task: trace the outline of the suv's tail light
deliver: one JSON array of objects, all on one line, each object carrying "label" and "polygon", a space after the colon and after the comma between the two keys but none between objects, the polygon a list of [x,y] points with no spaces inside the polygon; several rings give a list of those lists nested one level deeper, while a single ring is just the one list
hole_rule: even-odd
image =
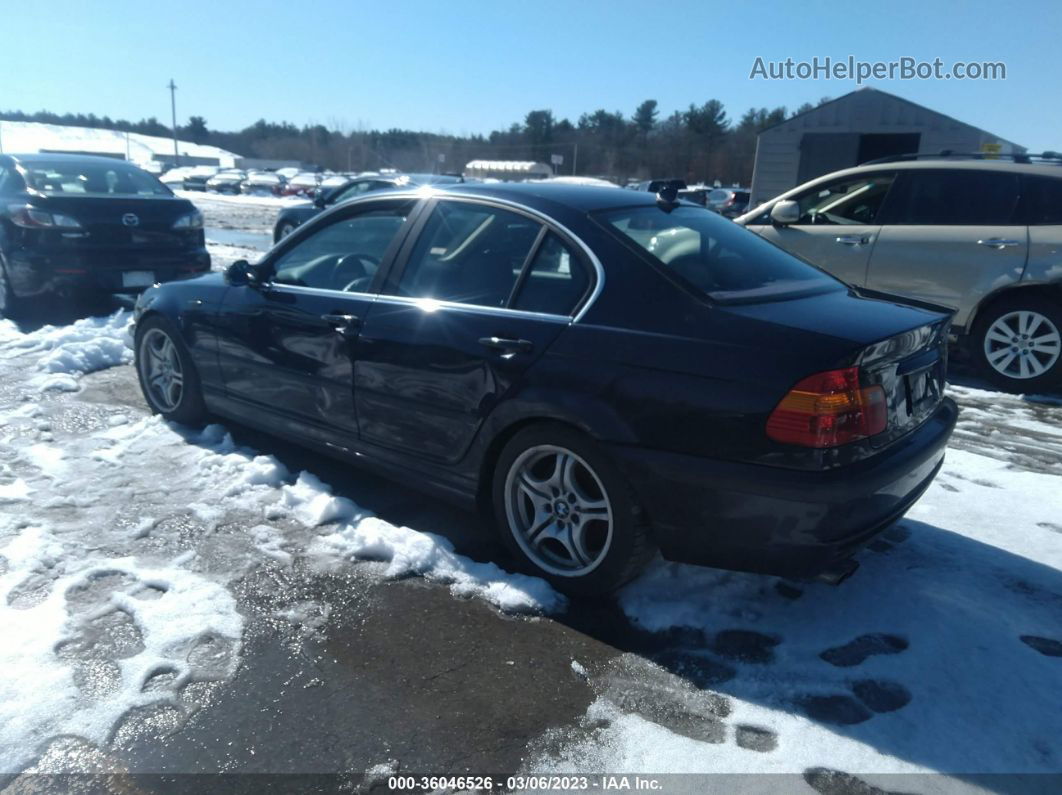
[{"label": "suv's tail light", "polygon": [[38,228],[80,229],[81,225],[75,218],[59,213],[52,213],[36,208],[31,205],[8,205],[11,221],[18,226],[25,228]]},{"label": "suv's tail light", "polygon": [[772,412],[767,423],[767,436],[775,441],[815,448],[834,447],[881,433],[887,426],[887,406],[885,392],[881,386],[860,387],[858,366],[844,369],[828,371],[809,376],[795,385]]}]

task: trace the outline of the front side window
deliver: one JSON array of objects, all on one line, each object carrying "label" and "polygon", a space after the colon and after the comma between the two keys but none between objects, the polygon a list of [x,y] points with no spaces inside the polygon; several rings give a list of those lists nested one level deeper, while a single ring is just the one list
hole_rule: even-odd
[{"label": "front side window", "polygon": [[1019,194],[1019,183],[1017,174],[965,169],[950,170],[909,170],[898,183],[894,201],[890,199],[890,223],[910,225],[1010,225],[1015,223]]},{"label": "front side window", "polygon": [[656,206],[642,206],[603,213],[608,228],[635,244],[651,256],[655,263],[678,276],[694,289],[718,301],[753,300],[846,289],[839,281],[765,241],[755,234],[705,209],[681,206],[668,211]]},{"label": "front side window", "polygon": [[388,250],[412,209],[412,204],[406,203],[395,207],[369,211],[334,222],[297,242],[274,262],[274,283],[351,292],[363,292],[368,290]]},{"label": "front side window", "polygon": [[118,161],[112,165],[108,163],[83,163],[59,161],[49,162],[35,161],[24,166],[26,183],[34,191],[49,194],[143,196],[172,195],[169,189],[154,176]]},{"label": "front side window", "polygon": [[494,307],[506,307],[521,272],[543,225],[518,213],[481,204],[441,201],[434,208],[408,260],[397,287],[398,295]]},{"label": "front side window", "polygon": [[874,174],[841,180],[818,187],[795,198],[801,211],[797,225],[820,224],[849,225],[866,225],[874,223],[884,199],[894,179],[894,174]]}]

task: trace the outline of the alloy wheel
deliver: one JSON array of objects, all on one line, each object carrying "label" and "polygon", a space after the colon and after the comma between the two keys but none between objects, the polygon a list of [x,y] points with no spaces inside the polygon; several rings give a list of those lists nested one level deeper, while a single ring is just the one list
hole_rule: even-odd
[{"label": "alloy wheel", "polygon": [[175,343],[166,332],[158,328],[151,328],[144,334],[140,344],[138,362],[149,399],[158,411],[165,414],[175,411],[180,404],[184,386],[184,375],[179,354]]},{"label": "alloy wheel", "polygon": [[1002,315],[992,323],[985,334],[983,343],[985,359],[995,371],[1008,378],[1023,380],[1041,376],[1055,366],[1062,351],[1062,336],[1052,320],[1039,312],[1028,310],[1018,310]]},{"label": "alloy wheel", "polygon": [[578,577],[588,574],[600,565],[611,547],[614,521],[612,506],[601,480],[585,460],[570,450],[556,445],[539,445],[526,450],[517,457],[508,471],[504,490],[506,516],[514,538],[520,548],[535,565],[551,574],[567,577]]}]

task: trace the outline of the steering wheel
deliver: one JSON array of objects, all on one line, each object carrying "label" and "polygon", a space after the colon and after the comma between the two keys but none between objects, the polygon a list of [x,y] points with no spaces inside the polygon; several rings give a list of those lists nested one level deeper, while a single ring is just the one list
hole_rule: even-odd
[{"label": "steering wheel", "polygon": [[333,268],[331,284],[344,284],[343,291],[350,291],[354,285],[361,283],[367,284],[378,268],[381,260],[374,255],[361,252],[356,252],[342,256]]}]

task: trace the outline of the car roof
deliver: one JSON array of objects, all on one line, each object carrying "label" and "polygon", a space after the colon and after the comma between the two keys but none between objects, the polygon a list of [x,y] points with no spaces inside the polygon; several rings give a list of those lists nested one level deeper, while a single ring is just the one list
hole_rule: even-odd
[{"label": "car roof", "polygon": [[1062,177],[1062,164],[1042,163],[1017,163],[1007,160],[981,159],[977,158],[957,159],[942,157],[907,161],[901,160],[886,162],[868,163],[835,172],[826,176],[849,174],[858,174],[865,171],[902,170],[963,170],[992,171],[1012,173],[1022,173],[1055,177]]},{"label": "car roof", "polygon": [[647,191],[625,191],[610,187],[536,182],[532,183],[493,183],[489,184],[469,183],[438,186],[435,190],[441,195],[450,194],[462,196],[482,196],[501,199],[527,205],[537,209],[547,209],[549,205],[561,205],[577,211],[590,212],[625,207],[656,204],[656,195]]}]

